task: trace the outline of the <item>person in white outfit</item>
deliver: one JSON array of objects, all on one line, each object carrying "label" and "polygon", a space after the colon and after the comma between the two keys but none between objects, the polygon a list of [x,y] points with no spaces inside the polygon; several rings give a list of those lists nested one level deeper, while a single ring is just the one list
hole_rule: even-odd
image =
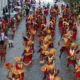
[{"label": "person in white outfit", "polygon": [[8,32],[8,38],[9,48],[13,47],[13,37],[12,39],[13,32],[11,31],[11,27]]}]

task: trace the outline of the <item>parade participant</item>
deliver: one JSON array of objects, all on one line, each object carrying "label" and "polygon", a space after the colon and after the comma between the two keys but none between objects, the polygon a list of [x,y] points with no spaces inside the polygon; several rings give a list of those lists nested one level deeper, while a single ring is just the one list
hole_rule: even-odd
[{"label": "parade participant", "polygon": [[63,11],[63,19],[67,18],[67,14],[66,7]]},{"label": "parade participant", "polygon": [[16,25],[17,29],[20,22],[21,18],[20,19],[20,15],[16,15],[16,20],[17,20]]},{"label": "parade participant", "polygon": [[69,50],[67,59],[68,59],[67,65],[66,69],[68,69],[69,65],[72,64],[75,68],[76,62],[76,52],[75,51],[78,47],[79,46],[75,43],[71,43],[70,50]]},{"label": "parade participant", "polygon": [[49,27],[51,32],[51,36],[53,40],[55,33],[55,19],[54,21],[50,21],[49,23]]},{"label": "parade participant", "polygon": [[[14,67],[13,66],[11,63],[7,62],[4,64],[4,66],[8,71],[7,75],[6,76],[8,80],[22,80],[20,76],[20,71],[19,71]],[[10,72],[12,75],[12,77],[9,76]]]},{"label": "parade participant", "polygon": [[51,18],[53,19],[51,21],[53,22],[53,26],[55,29],[56,17],[56,16]]},{"label": "parade participant", "polygon": [[43,80],[46,79],[47,76],[49,75],[50,71],[55,71],[56,69],[56,67],[52,64],[48,62],[48,63],[41,67],[41,71],[45,73],[44,74]]},{"label": "parade participant", "polygon": [[79,12],[78,19],[78,25],[80,25],[80,14]]},{"label": "parade participant", "polygon": [[[4,67],[8,70],[8,74],[6,75],[7,79],[12,80],[22,80],[20,76],[21,71],[16,69],[17,68],[13,67],[13,65],[11,63],[7,62],[4,64]],[[9,73],[13,74],[12,75],[12,77],[9,76]]]},{"label": "parade participant", "polygon": [[32,35],[30,35],[29,42],[31,45],[33,52],[34,53],[35,52],[34,45],[34,36],[36,32],[34,30]]},{"label": "parade participant", "polygon": [[71,20],[69,20],[69,30],[72,30],[73,26],[73,23],[75,23]]},{"label": "parade participant", "polygon": [[24,66],[28,66],[31,62],[30,62],[27,64],[23,62],[21,57],[15,57],[14,59],[16,63],[15,64],[15,68],[20,71],[20,76],[21,80],[24,80],[24,70],[25,72]]},{"label": "parade participant", "polygon": [[59,30],[61,30],[63,26],[63,19],[64,18],[60,17],[59,22]]},{"label": "parade participant", "polygon": [[47,80],[63,80],[61,78],[57,76],[59,72],[59,70],[56,71],[58,72],[55,72],[51,70],[47,78]]},{"label": "parade participant", "polygon": [[34,44],[30,41],[29,40],[24,48],[23,57],[24,55],[23,62],[27,63],[30,62],[31,62],[31,66],[32,64],[32,50],[33,52],[32,48],[32,44]]},{"label": "parade participant", "polygon": [[22,70],[21,74],[20,78],[21,76],[21,80],[24,80],[24,64],[21,60],[21,57],[15,57],[14,60],[16,61],[15,66],[16,69],[18,70]]},{"label": "parade participant", "polygon": [[50,29],[53,29],[53,26],[54,22],[53,24],[52,19],[49,23]]},{"label": "parade participant", "polygon": [[10,72],[11,71],[8,72],[6,76],[8,80],[23,80],[20,78],[20,74],[15,68],[12,72],[12,77],[9,76]]},{"label": "parade participant", "polygon": [[44,38],[48,39],[49,43],[48,41],[49,48],[53,48],[53,42],[50,29],[48,29],[46,33],[47,33],[47,36]]},{"label": "parade participant", "polygon": [[77,32],[77,28],[76,23],[74,23],[72,31],[73,31],[72,36],[72,41],[76,40]]},{"label": "parade participant", "polygon": [[79,80],[80,78],[80,60],[79,58],[78,63],[75,67],[75,71],[74,69],[76,80]]},{"label": "parade participant", "polygon": [[42,21],[45,25],[47,23],[46,18],[46,16],[42,16]]},{"label": "parade participant", "polygon": [[63,52],[67,52],[68,54],[68,52],[67,48],[70,43],[69,40],[69,36],[70,35],[66,34],[65,33],[64,38],[61,39],[64,41],[62,46],[60,50],[60,55],[59,57],[60,59]]},{"label": "parade participant", "polygon": [[62,39],[63,35],[67,33],[68,23],[67,22],[63,22],[63,25],[61,29],[61,37]]},{"label": "parade participant", "polygon": [[23,46],[27,46],[26,45],[29,39],[27,38],[29,37],[24,36],[24,33],[22,33],[23,43],[22,41]]},{"label": "parade participant", "polygon": [[35,29],[37,33],[38,31],[38,23],[37,25],[36,20],[33,21],[34,27],[34,31]]},{"label": "parade participant", "polygon": [[48,41],[49,40],[45,39],[44,38],[43,43],[41,47],[41,54],[40,55],[42,59],[41,60],[41,61],[45,59],[49,53],[48,48]]},{"label": "parade participant", "polygon": [[52,49],[50,49],[48,57],[48,62],[52,64],[53,64],[53,60],[55,60],[56,51],[53,47]]},{"label": "parade participant", "polygon": [[6,42],[4,42],[0,41],[0,60],[1,64],[4,59],[4,63],[6,59],[6,51],[7,47]]},{"label": "parade participant", "polygon": [[48,15],[48,10],[45,6],[44,10],[44,14],[45,16]]}]

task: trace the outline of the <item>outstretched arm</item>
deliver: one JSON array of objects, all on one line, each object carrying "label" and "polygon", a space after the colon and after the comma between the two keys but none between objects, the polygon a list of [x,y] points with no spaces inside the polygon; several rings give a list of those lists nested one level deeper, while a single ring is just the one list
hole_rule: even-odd
[{"label": "outstretched arm", "polygon": [[55,71],[55,75],[56,77],[59,73],[59,68],[56,73]]},{"label": "outstretched arm", "polygon": [[10,71],[9,70],[6,76],[9,80],[12,80],[11,76],[10,78],[9,75]]},{"label": "outstretched arm", "polygon": [[29,66],[27,65],[31,64],[32,61],[31,61],[27,64],[23,62],[24,66]]}]

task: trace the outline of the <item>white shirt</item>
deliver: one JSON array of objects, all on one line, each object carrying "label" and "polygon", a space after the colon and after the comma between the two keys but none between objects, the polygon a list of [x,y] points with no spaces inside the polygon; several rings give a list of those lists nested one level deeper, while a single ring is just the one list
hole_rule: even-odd
[{"label": "white shirt", "polygon": [[5,36],[3,32],[1,34],[1,40],[4,40],[5,38]]}]

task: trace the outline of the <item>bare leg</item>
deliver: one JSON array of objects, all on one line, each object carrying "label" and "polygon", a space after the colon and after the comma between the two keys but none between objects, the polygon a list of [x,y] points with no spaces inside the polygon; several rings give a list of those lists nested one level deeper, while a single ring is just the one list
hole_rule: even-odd
[{"label": "bare leg", "polygon": [[5,63],[6,59],[6,56],[5,55],[3,57]]},{"label": "bare leg", "polygon": [[0,64],[1,62],[1,55],[0,57]]},{"label": "bare leg", "polygon": [[2,64],[3,57],[1,55],[1,62]]},{"label": "bare leg", "polygon": [[11,47],[13,47],[13,43],[11,43]]},{"label": "bare leg", "polygon": [[9,43],[9,48],[11,48],[11,43]]},{"label": "bare leg", "polygon": [[47,79],[46,78],[46,75],[44,75],[43,80]]}]

